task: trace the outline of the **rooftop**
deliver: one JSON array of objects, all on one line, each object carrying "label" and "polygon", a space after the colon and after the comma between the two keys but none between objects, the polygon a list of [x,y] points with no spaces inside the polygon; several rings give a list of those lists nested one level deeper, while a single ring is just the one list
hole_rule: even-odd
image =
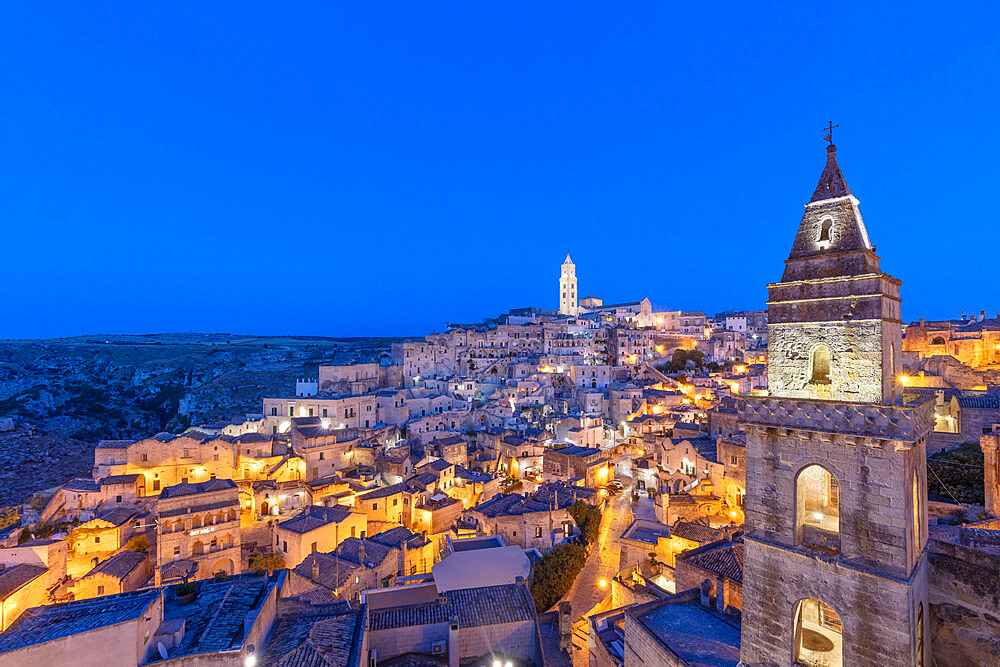
[{"label": "rooftop", "polygon": [[255,620],[252,616],[259,611],[270,590],[275,584],[275,579],[252,574],[234,576],[222,581],[206,580],[198,582],[199,590],[194,602],[187,604],[178,604],[170,589],[165,603],[164,622],[183,618],[185,630],[183,638],[179,645],[169,650],[169,657],[225,651],[241,647],[247,633]]},{"label": "rooftop", "polygon": [[40,566],[22,563],[22,564],[11,565],[0,569],[0,600],[5,599],[27,584],[48,572],[46,568]]},{"label": "rooftop", "polygon": [[223,490],[237,490],[237,484],[229,479],[212,479],[207,481],[198,483],[183,483],[167,487],[162,490],[160,494],[160,499],[172,498],[202,493],[206,493]]},{"label": "rooftop", "polygon": [[362,655],[365,609],[352,609],[344,602],[321,604],[305,604],[282,601],[266,650],[261,657],[261,664],[282,667],[317,667],[327,665],[341,667],[356,667],[361,664]]},{"label": "rooftop", "polygon": [[730,619],[703,607],[690,594],[696,591],[689,591],[682,594],[629,608],[626,613],[634,618],[654,637],[689,667],[736,667],[740,661],[741,634],[739,625]]},{"label": "rooftop", "polygon": [[26,610],[8,630],[0,635],[0,653],[31,646],[135,619],[144,613],[159,596],[159,590],[146,590],[52,605],[40,606]]},{"label": "rooftop", "polygon": [[104,561],[100,563],[88,572],[85,577],[97,574],[103,574],[119,580],[121,580],[147,560],[148,556],[145,552],[127,550],[118,553]]},{"label": "rooftop", "polygon": [[452,616],[458,616],[459,626],[464,628],[532,620],[535,616],[534,603],[525,585],[516,583],[493,586],[454,590],[442,593],[440,598],[432,602],[370,610],[368,630],[372,631],[402,628],[411,626],[448,623]]},{"label": "rooftop", "polygon": [[330,507],[311,505],[297,516],[278,524],[279,528],[300,534],[309,532],[333,523],[340,523],[354,514],[348,507],[338,505]]},{"label": "rooftop", "polygon": [[678,555],[678,559],[704,570],[718,574],[742,586],[744,557],[742,536],[731,541],[725,540],[710,543]]}]

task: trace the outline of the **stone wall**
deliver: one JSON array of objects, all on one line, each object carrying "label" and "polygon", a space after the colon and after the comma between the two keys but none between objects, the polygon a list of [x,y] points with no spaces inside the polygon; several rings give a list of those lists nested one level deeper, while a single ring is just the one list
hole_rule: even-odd
[{"label": "stone wall", "polygon": [[[923,439],[927,435],[904,427],[919,424],[929,425],[929,420],[918,414],[906,415],[907,409],[884,406],[854,406],[816,402],[792,401],[795,410],[773,415],[784,424],[803,424],[812,428],[826,410],[849,406],[854,413],[841,414],[840,419],[849,421],[842,430],[851,433],[854,415],[874,420],[868,426],[869,432],[888,434],[904,430],[920,438],[908,448],[905,442],[848,436],[839,433],[758,426],[747,429],[747,459],[756,463],[747,470],[746,524],[748,529],[779,544],[793,547],[796,543],[796,481],[798,473],[809,465],[819,463],[838,479],[839,487],[840,558],[898,576],[906,577],[920,554],[914,549],[913,494],[913,476],[917,476],[918,496],[926,499],[926,471]],[[926,526],[926,506],[919,507],[921,525]],[[838,422],[827,417],[828,429]],[[746,412],[749,420],[761,418]]]},{"label": "stone wall", "polygon": [[[873,403],[883,402],[883,383],[881,322],[868,320],[834,324],[819,323],[769,324],[769,343],[768,388],[776,396],[800,398],[816,398]],[[812,350],[821,343],[831,350],[829,384],[811,384]]]},{"label": "stone wall", "polygon": [[[814,553],[793,551],[748,537],[745,541],[745,575],[742,599],[742,659],[748,666],[765,664],[788,665],[793,654],[793,636],[796,605],[801,599],[812,598],[826,602],[839,616],[843,625],[844,666],[912,667],[916,663],[916,623],[921,602],[926,596],[926,561],[921,561],[911,577],[905,580],[879,576],[872,572],[846,566],[833,558]],[[927,614],[924,614],[925,638],[930,636],[927,630]]]},{"label": "stone wall", "polygon": [[931,629],[931,646],[935,664],[939,667],[957,667],[967,665],[1000,664],[1000,555],[988,553],[966,546],[932,539],[929,544],[928,576]]}]

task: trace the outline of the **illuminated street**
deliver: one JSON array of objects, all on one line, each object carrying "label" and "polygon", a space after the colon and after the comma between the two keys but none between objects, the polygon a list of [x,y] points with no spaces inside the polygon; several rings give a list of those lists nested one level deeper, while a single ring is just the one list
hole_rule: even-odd
[{"label": "illuminated street", "polygon": [[[626,486],[625,491],[610,502],[603,515],[598,540],[590,552],[587,562],[565,598],[571,601],[573,617],[575,623],[581,619],[583,615],[597,604],[610,592],[611,581],[619,570],[620,546],[617,540],[628,525],[631,517],[629,506],[629,499],[631,495],[631,480],[627,478],[619,478]],[[586,665],[586,645],[577,633],[574,638],[575,645],[574,656],[575,662],[582,657]],[[600,585],[602,580],[607,584],[604,588]]]}]

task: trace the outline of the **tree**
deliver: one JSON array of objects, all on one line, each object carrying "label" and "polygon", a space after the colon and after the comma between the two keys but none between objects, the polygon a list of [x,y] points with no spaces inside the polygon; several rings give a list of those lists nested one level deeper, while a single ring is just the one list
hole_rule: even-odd
[{"label": "tree", "polygon": [[587,552],[583,545],[566,543],[556,546],[542,557],[534,567],[531,593],[535,603],[536,611],[543,612],[553,606],[567,593],[586,562]]},{"label": "tree", "polygon": [[596,541],[599,534],[602,513],[599,509],[590,506],[582,500],[577,502],[568,509],[569,514],[580,529],[582,539],[587,544],[592,544]]},{"label": "tree", "polygon": [[31,530],[26,526],[21,529],[18,539],[18,545],[24,544],[32,539]]},{"label": "tree", "polygon": [[279,553],[271,551],[266,553],[259,553],[251,555],[249,562],[249,568],[258,573],[267,572],[270,576],[275,569],[282,569],[286,566],[283,556]]}]

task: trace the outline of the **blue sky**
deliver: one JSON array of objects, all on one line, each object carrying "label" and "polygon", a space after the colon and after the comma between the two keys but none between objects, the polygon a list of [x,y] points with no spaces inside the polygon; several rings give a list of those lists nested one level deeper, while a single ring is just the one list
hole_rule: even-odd
[{"label": "blue sky", "polygon": [[825,159],[822,126],[834,119],[838,157],[887,272],[903,280],[903,320],[1000,309],[995,283],[1000,230],[992,201],[999,189],[997,9],[969,4],[959,11],[937,3],[816,5],[655,3],[345,3],[130,3],[7,4],[0,20],[0,337],[179,331],[329,335],[411,335],[529,305],[556,308],[559,267],[568,249],[577,263],[581,291],[612,302],[649,297],[659,308],[706,310],[764,307],[766,282],[776,281]]}]

